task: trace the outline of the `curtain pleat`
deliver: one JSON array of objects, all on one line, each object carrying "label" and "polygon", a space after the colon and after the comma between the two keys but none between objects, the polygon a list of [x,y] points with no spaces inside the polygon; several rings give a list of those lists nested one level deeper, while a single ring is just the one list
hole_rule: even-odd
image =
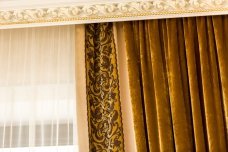
[{"label": "curtain pleat", "polygon": [[199,150],[200,151],[204,151],[206,150],[205,139],[204,131],[203,120],[201,113],[202,113],[201,108],[201,101],[202,99],[200,95],[200,83],[199,85],[200,80],[197,75],[198,73],[198,69],[197,65],[200,63],[197,63],[198,59],[199,58],[196,58],[196,50],[198,51],[197,37],[196,32],[197,34],[196,27],[196,23],[194,18],[190,18],[188,19],[184,19],[184,21],[183,21],[185,25],[184,30],[184,35],[187,40],[189,41],[185,41],[186,52],[187,62],[188,68],[187,66],[188,74],[188,81],[190,94],[191,104],[192,125],[194,129],[194,131],[195,149]]},{"label": "curtain pleat", "polygon": [[86,73],[87,101],[88,113],[89,137],[90,151],[95,152],[120,152],[124,151],[123,134],[121,112],[120,106],[119,87],[119,83],[117,66],[115,42],[113,32],[113,27],[112,23],[102,23],[98,24],[90,24],[86,25],[85,30]]},{"label": "curtain pleat", "polygon": [[125,43],[127,54],[127,61],[129,77],[130,93],[132,105],[133,117],[137,151],[143,152],[146,151],[200,151],[223,152],[227,151],[228,125],[228,66],[228,16],[216,16],[212,17],[206,17],[188,18],[125,22],[122,27],[124,32]]}]

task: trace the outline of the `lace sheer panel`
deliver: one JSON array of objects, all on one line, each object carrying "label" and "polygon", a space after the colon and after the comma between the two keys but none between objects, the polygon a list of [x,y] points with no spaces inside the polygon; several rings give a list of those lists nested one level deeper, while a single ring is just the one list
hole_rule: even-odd
[{"label": "lace sheer panel", "polygon": [[54,146],[77,145],[76,113],[75,76],[75,55],[74,26],[58,26],[54,27],[29,28],[23,29],[0,30],[0,148],[31,147]]}]

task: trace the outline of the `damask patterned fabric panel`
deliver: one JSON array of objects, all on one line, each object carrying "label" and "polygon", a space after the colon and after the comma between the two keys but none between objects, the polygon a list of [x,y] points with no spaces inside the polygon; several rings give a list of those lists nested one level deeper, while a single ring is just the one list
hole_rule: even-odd
[{"label": "damask patterned fabric panel", "polygon": [[123,152],[124,150],[123,132],[121,112],[120,105],[119,88],[119,84],[117,66],[116,51],[114,41],[113,31],[113,27],[112,23],[103,23],[99,24],[92,24],[86,25],[85,40],[86,61],[87,93],[88,113],[89,133],[90,147],[90,151],[95,152]]}]

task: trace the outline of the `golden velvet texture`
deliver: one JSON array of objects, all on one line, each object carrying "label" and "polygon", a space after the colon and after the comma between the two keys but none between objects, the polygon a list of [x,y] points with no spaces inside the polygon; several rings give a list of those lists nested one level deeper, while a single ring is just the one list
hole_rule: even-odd
[{"label": "golden velvet texture", "polygon": [[85,30],[85,43],[86,65],[86,78],[87,98],[88,114],[89,136],[90,152],[123,152],[124,150],[122,121],[120,105],[119,87],[119,83],[117,67],[116,51],[114,42],[113,29],[113,23],[101,23],[99,24],[90,24],[86,25]]},{"label": "golden velvet texture", "polygon": [[168,19],[144,21],[124,22],[120,28],[123,28],[127,53],[127,63],[129,75],[130,93],[132,105],[133,117],[137,151],[142,152],[150,151],[155,152],[163,151],[168,152],[176,151],[179,152],[188,152],[197,151],[202,152],[206,151],[215,152],[224,152],[228,151],[228,56],[228,16],[215,16],[213,17],[181,18],[177,19]]}]

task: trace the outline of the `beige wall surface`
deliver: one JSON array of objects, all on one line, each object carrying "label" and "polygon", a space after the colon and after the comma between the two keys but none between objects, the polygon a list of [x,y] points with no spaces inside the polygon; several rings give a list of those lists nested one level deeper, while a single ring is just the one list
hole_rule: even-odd
[{"label": "beige wall surface", "polygon": [[87,110],[86,91],[86,75],[85,70],[86,72],[85,65],[85,60],[84,43],[84,36],[85,36],[84,32],[85,30],[84,25],[76,25],[75,31],[76,53],[76,60],[75,58],[76,66],[76,93],[77,101],[76,105],[77,109],[77,117],[78,137],[79,151],[82,152],[89,152],[89,140],[88,129]]}]

